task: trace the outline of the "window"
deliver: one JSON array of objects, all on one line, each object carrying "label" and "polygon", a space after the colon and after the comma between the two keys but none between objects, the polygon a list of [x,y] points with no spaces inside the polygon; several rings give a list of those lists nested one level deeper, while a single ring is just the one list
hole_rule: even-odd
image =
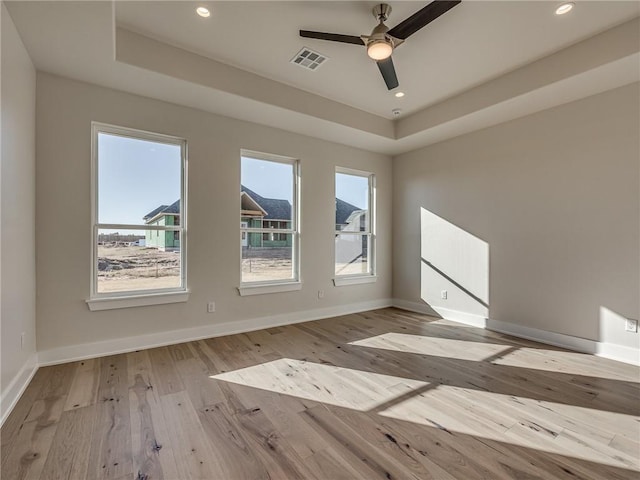
[{"label": "window", "polygon": [[[91,300],[104,300],[152,294],[156,295],[186,292],[185,247],[186,222],[185,189],[186,142],[179,138],[93,123],[93,222],[92,249],[93,253],[90,308],[94,309]],[[119,308],[114,306],[101,308]]]},{"label": "window", "polygon": [[375,273],[375,223],[374,218],[375,178],[374,174],[337,167],[335,177],[335,277],[373,277]]},{"label": "window", "polygon": [[281,290],[242,289],[242,287],[258,287],[268,285],[298,284],[299,278],[298,253],[299,249],[298,206],[298,161],[293,159],[253,152],[243,151],[241,157],[241,202],[240,219],[241,241],[241,294],[268,293]]}]

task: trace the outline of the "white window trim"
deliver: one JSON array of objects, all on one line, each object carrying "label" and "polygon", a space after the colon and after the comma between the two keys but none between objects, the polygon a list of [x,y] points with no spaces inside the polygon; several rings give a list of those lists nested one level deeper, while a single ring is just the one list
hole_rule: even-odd
[{"label": "white window trim", "polygon": [[[91,311],[182,302],[187,302],[189,294],[187,283],[187,156],[187,143],[185,139],[177,137],[97,122],[91,122],[91,234],[90,298],[85,301]],[[98,222],[98,138],[99,133],[174,145],[181,146],[180,213],[180,225],[174,226],[111,224],[102,224]],[[170,288],[115,292],[108,292],[98,293],[97,288],[97,242],[99,230],[103,228],[175,231],[181,231],[180,248],[180,287]]]},{"label": "white window trim", "polygon": [[266,233],[270,234],[283,233],[292,235],[292,256],[293,278],[284,280],[249,282],[242,282],[242,246],[240,250],[240,285],[238,289],[240,296],[245,296],[301,290],[302,286],[300,274],[300,267],[301,209],[300,195],[301,189],[300,160],[295,158],[241,149],[241,158],[244,157],[286,164],[293,166],[293,181],[294,190],[292,206],[294,213],[291,220],[292,228],[288,229],[272,228],[261,228],[241,227],[239,232],[254,233]]},{"label": "white window trim", "polygon": [[377,276],[374,274],[369,274],[365,275],[354,275],[336,276],[333,280],[334,286],[346,286],[351,285],[362,284],[375,283],[377,280]]},{"label": "white window trim", "polygon": [[239,296],[248,296],[266,294],[280,293],[284,292],[297,291],[302,289],[302,282],[287,282],[279,283],[271,282],[260,285],[255,282],[238,287]]},{"label": "white window trim", "polygon": [[[369,258],[370,272],[361,274],[347,274],[343,275],[335,274],[333,280],[334,286],[345,286],[358,284],[375,283],[377,280],[376,257],[377,236],[376,233],[377,226],[376,215],[376,177],[375,173],[371,172],[336,166],[334,176],[334,198],[336,198],[335,185],[335,174],[340,173],[368,178],[369,194],[368,202],[369,204],[369,220],[368,231],[364,232],[341,232],[335,229],[334,224],[334,235],[344,234],[365,235],[369,236]],[[336,264],[335,251],[335,243],[334,246],[334,273]]]},{"label": "white window trim", "polygon": [[91,311],[96,311],[135,307],[155,305],[160,305],[174,303],[183,303],[188,301],[190,292],[184,291],[182,292],[157,293],[138,295],[128,295],[128,296],[105,298],[98,298],[86,300],[87,305]]}]

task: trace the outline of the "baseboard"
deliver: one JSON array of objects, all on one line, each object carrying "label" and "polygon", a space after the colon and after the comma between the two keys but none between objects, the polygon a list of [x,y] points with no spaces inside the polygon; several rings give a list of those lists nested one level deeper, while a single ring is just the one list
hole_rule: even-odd
[{"label": "baseboard", "polygon": [[18,373],[12,380],[0,397],[0,426],[3,425],[6,419],[9,415],[18,401],[39,367],[37,354],[33,353],[27,360]]},{"label": "baseboard", "polygon": [[486,328],[487,319],[481,316],[455,310],[438,307],[437,312],[441,317],[450,320],[467,325],[479,328]]},{"label": "baseboard", "polygon": [[292,324],[389,307],[393,304],[391,298],[316,309],[227,322],[185,329],[175,330],[131,337],[120,338],[85,344],[67,346],[39,352],[38,357],[40,366],[45,366],[87,359],[186,342],[195,340],[242,333],[274,327]]},{"label": "baseboard", "polygon": [[599,341],[597,348],[598,350],[595,354],[599,356],[635,365],[640,367],[640,350],[630,347],[609,343],[600,343]]},{"label": "baseboard", "polygon": [[506,334],[572,350],[635,365],[640,366],[640,350],[616,344],[601,342],[563,334],[532,328],[495,320],[488,320],[486,329]]},{"label": "baseboard", "polygon": [[487,321],[487,329],[501,333],[546,344],[560,347],[584,353],[589,353],[593,354],[597,353],[597,346],[598,342],[592,340],[524,326],[506,322],[491,319]]},{"label": "baseboard", "polygon": [[[445,319],[501,333],[550,345],[556,346],[583,353],[587,353],[635,365],[640,365],[640,350],[615,344],[600,342],[564,334],[523,326],[512,323],[489,319],[485,319],[480,317],[453,310],[438,308],[438,313]],[[393,306],[401,309],[429,315],[433,315],[433,310],[426,304],[399,299],[393,299]]]},{"label": "baseboard", "polygon": [[413,302],[400,299],[393,299],[393,306],[405,310],[432,316],[438,316],[453,321],[467,325],[482,328],[486,328],[486,319],[480,316],[455,310],[438,307],[438,311],[437,312],[428,305],[424,303]]},{"label": "baseboard", "polygon": [[397,299],[393,298],[393,306],[400,309],[404,310],[428,315],[432,315],[430,307],[426,304],[408,301],[403,299]]}]

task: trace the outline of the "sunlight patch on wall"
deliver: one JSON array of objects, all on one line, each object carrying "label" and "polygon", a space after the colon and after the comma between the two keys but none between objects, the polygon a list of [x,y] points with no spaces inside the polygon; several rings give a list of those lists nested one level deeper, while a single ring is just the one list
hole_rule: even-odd
[{"label": "sunlight patch on wall", "polygon": [[364,371],[321,364],[294,359],[285,358],[233,371],[211,376],[210,378],[265,390],[361,411],[367,411],[393,400],[397,395],[391,388],[403,383],[413,389],[425,387],[429,383],[405,378]]},{"label": "sunlight patch on wall", "polygon": [[633,332],[626,331],[626,326],[627,318],[623,315],[607,307],[600,306],[599,317],[599,339],[601,342],[627,346],[638,350],[640,355],[640,335],[637,331]]},{"label": "sunlight patch on wall", "polygon": [[443,317],[456,319],[455,312],[479,318],[489,318],[489,247],[488,243],[428,210],[421,208],[421,298]]}]

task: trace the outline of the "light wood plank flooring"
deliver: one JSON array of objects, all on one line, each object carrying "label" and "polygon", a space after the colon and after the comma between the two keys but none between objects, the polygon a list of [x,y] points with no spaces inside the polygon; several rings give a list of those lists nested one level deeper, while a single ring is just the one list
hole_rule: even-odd
[{"label": "light wood plank flooring", "polygon": [[511,479],[640,479],[640,441],[639,368],[395,309],[384,309],[365,313],[60,365],[40,369],[1,430],[1,479],[224,479]]}]

